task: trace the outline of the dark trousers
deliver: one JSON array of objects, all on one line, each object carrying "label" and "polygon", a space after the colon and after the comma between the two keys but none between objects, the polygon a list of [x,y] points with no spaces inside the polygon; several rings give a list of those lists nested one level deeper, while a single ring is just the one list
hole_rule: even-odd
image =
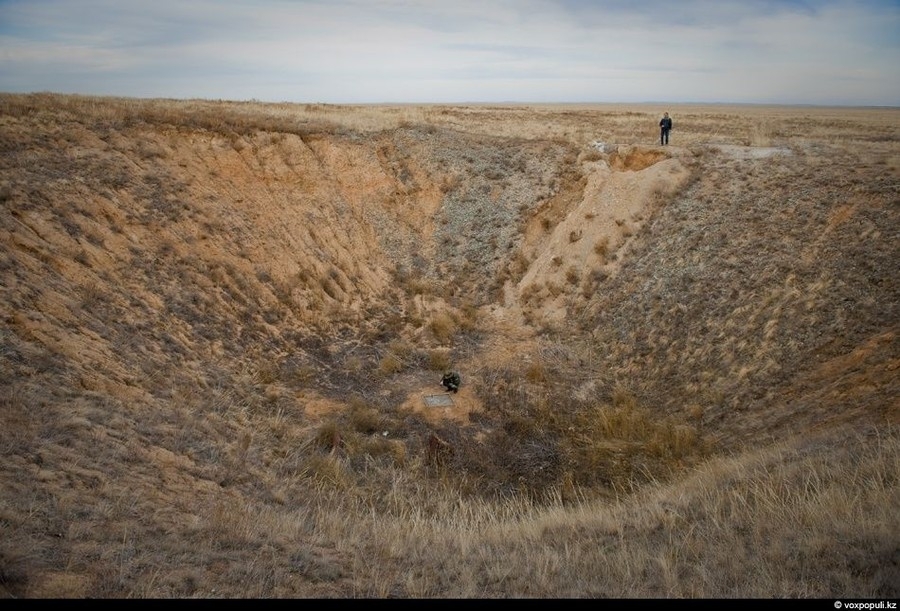
[{"label": "dark trousers", "polygon": [[663,128],[662,130],[661,128],[660,141],[661,145],[667,145],[669,141],[669,129],[667,129]]}]

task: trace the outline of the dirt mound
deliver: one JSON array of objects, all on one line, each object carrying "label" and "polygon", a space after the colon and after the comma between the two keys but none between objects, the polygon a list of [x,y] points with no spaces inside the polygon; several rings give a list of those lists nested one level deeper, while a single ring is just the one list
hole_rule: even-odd
[{"label": "dirt mound", "polygon": [[612,169],[620,171],[641,171],[663,160],[668,158],[668,155],[660,151],[652,150],[645,148],[622,146],[624,147],[616,147],[616,150],[610,154],[609,164]]}]

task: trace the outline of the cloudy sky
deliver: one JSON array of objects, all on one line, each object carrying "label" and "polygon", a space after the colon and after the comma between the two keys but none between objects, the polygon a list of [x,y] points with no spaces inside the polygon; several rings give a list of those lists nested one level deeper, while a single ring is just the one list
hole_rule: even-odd
[{"label": "cloudy sky", "polygon": [[150,0],[0,0],[0,92],[52,92],[115,96],[340,103],[422,102],[710,102],[900,106],[900,0]]}]

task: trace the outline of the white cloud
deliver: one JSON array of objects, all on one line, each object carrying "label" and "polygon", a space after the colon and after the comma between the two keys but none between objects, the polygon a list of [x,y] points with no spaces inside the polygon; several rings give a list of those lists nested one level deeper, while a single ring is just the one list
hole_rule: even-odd
[{"label": "white cloud", "polygon": [[0,4],[0,91],[54,91],[121,95],[336,102],[521,101],[674,101],[820,103],[900,105],[900,8],[893,1],[793,0],[758,2],[691,0],[681,3],[571,0],[375,0],[220,0],[135,2],[130,0],[11,0]]}]

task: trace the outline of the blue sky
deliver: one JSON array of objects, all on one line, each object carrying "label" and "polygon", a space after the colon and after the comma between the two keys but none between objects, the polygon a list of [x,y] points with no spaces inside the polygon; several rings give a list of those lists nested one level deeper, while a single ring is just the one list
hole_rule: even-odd
[{"label": "blue sky", "polygon": [[525,0],[0,0],[0,92],[44,91],[114,96],[340,103],[584,102],[755,103],[900,106],[900,0]]}]

